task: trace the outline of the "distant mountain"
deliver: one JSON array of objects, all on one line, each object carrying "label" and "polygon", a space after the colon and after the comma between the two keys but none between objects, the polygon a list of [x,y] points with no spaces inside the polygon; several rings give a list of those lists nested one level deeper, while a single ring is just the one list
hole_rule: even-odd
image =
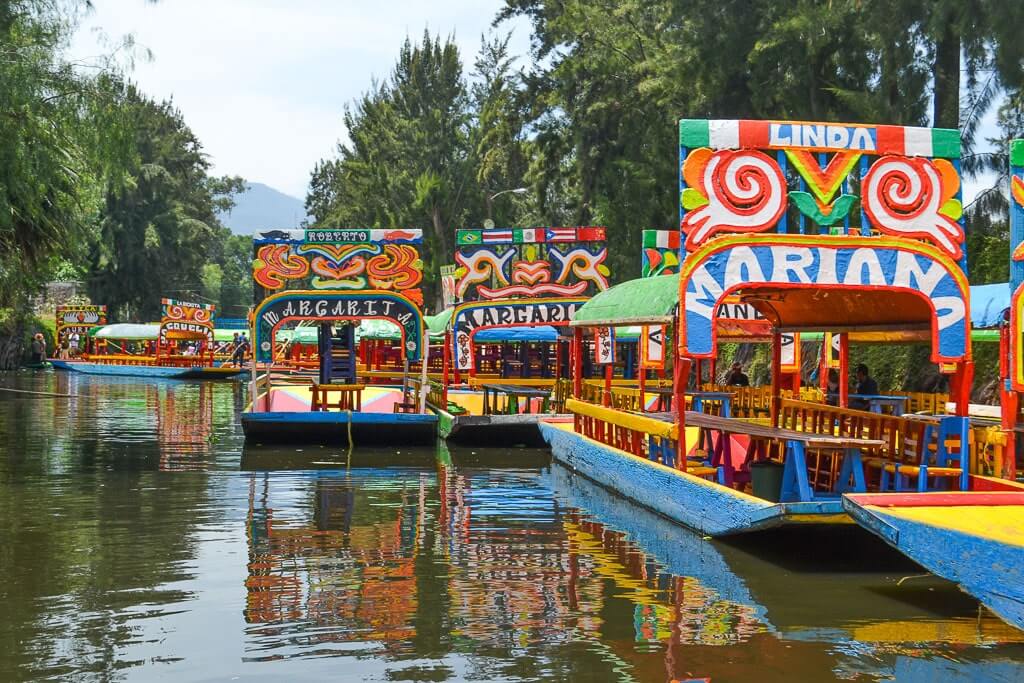
[{"label": "distant mountain", "polygon": [[266,230],[297,228],[307,217],[303,201],[261,183],[249,183],[245,192],[235,197],[235,206],[230,213],[219,216],[224,225],[230,228],[234,234],[242,234],[247,235]]}]

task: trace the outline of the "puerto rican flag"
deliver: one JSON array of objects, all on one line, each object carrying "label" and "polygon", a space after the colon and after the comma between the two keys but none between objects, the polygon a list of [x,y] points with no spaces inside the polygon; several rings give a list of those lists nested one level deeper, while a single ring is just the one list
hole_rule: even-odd
[{"label": "puerto rican flag", "polygon": [[513,240],[513,230],[491,230],[484,230],[482,233],[482,242],[486,244],[491,243],[511,243]]},{"label": "puerto rican flag", "polygon": [[548,242],[573,242],[577,240],[577,228],[566,228],[548,228],[546,231],[546,237]]}]

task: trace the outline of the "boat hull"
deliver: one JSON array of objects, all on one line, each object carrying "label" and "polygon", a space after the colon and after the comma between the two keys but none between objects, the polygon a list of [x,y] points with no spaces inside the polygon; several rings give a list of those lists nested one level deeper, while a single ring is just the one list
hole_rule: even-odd
[{"label": "boat hull", "polygon": [[552,415],[527,414],[511,415],[454,415],[443,410],[435,409],[439,420],[439,433],[443,438],[457,444],[484,446],[515,446],[544,447],[546,443],[538,426],[541,420],[552,419]]},{"label": "boat hull", "polygon": [[934,574],[958,584],[962,590],[976,598],[1013,626],[1024,630],[1024,531],[1024,488],[1019,491],[974,491],[950,493],[875,494],[843,496],[843,505],[855,521]]},{"label": "boat hull", "polygon": [[540,422],[540,431],[551,448],[555,460],[632,501],[704,535],[716,537],[746,533],[789,525],[850,523],[849,517],[843,510],[839,499],[794,503],[773,503],[743,493],[730,488],[630,454],[575,433],[568,423]]},{"label": "boat hull", "polygon": [[54,369],[93,375],[144,377],[154,379],[187,379],[216,380],[233,378],[241,374],[244,370],[240,368],[214,367],[197,367],[189,368],[165,366],[121,365],[76,361],[50,360]]},{"label": "boat hull", "polygon": [[283,412],[242,412],[241,421],[247,443],[286,443],[349,444],[349,432],[354,445],[429,445],[435,443],[437,436],[437,416],[433,414],[314,412]]}]

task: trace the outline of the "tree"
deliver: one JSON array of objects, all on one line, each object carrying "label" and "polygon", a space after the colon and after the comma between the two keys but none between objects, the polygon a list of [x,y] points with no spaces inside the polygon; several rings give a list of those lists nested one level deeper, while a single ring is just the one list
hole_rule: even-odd
[{"label": "tree", "polygon": [[479,203],[479,193],[472,187],[475,174],[471,159],[469,100],[457,47],[450,38],[443,43],[425,33],[421,42],[415,46],[407,39],[400,50],[398,60],[387,82],[375,85],[343,114],[350,139],[337,147],[338,159],[321,161],[314,170],[306,203],[315,224],[378,227],[426,227],[423,255],[427,293],[440,296],[436,284],[439,267],[451,260],[454,247],[453,229],[465,224],[470,208]]},{"label": "tree", "polygon": [[217,193],[236,191],[244,184],[238,179],[207,179],[208,163],[199,142],[171,102],[156,103],[139,93],[133,84],[115,84],[133,138],[134,156],[121,175],[108,178],[98,228],[91,245],[87,283],[92,300],[108,304],[112,316],[124,319],[154,319],[159,316],[161,296],[195,298],[204,288],[203,268],[216,244],[226,236],[214,212],[225,203],[218,204]]},{"label": "tree", "polygon": [[0,369],[8,369],[20,360],[24,332],[30,311],[29,298],[62,260],[78,261],[78,252],[97,199],[97,180],[117,166],[126,151],[127,141],[118,109],[113,106],[105,83],[109,65],[102,65],[98,76],[85,76],[65,60],[62,50],[75,26],[64,12],[74,5],[22,0],[0,3]]}]

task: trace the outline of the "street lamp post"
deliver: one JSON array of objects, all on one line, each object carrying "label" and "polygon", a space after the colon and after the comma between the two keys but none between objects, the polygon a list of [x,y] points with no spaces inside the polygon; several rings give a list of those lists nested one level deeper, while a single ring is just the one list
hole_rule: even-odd
[{"label": "street lamp post", "polygon": [[487,199],[487,218],[488,222],[493,223],[493,200],[499,196],[507,193],[518,194],[522,194],[528,192],[528,188],[522,187],[503,190],[491,195]]}]

